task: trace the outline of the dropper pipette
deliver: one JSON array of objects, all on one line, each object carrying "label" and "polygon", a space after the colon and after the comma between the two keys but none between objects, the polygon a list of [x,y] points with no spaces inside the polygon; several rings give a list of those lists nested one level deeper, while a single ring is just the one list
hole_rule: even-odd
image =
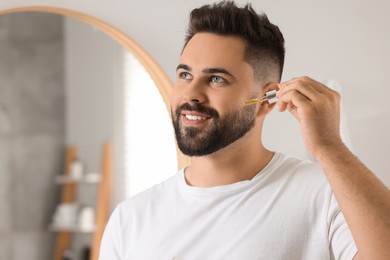
[{"label": "dropper pipette", "polygon": [[259,98],[250,99],[244,102],[243,105],[246,106],[252,105],[255,104],[260,103],[260,104],[265,101],[268,101],[269,104],[272,104],[277,102],[277,98],[276,95],[277,91],[275,90],[269,90],[271,91],[267,91],[263,97]]}]

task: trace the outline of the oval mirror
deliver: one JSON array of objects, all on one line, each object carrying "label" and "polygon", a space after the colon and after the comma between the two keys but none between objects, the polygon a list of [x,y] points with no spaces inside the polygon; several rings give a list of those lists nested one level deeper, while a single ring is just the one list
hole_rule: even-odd
[{"label": "oval mirror", "polygon": [[[3,12],[0,18],[0,136],[0,168],[2,179],[0,183],[0,209],[2,213],[0,217],[0,259],[52,259],[58,244],[58,236],[63,230],[49,230],[60,201],[61,185],[54,182],[56,176],[63,174],[66,146],[73,145],[77,150],[77,156],[82,166],[83,173],[100,173],[102,145],[106,142],[113,143],[113,185],[111,195],[112,206],[175,173],[178,165],[175,143],[167,106],[171,83],[152,58],[128,37],[103,22],[82,14],[67,10],[51,8],[24,8]],[[82,232],[72,230],[66,233],[72,238],[66,253],[77,259],[91,259],[90,249],[92,232]],[[82,208],[91,207],[94,211],[98,189],[96,185],[78,183],[75,188],[77,195],[77,218]],[[73,212],[71,208],[61,207],[62,211]]]}]

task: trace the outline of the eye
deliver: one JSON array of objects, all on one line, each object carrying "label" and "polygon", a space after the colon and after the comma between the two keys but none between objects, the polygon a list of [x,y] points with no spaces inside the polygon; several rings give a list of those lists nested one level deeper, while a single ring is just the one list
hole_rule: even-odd
[{"label": "eye", "polygon": [[225,83],[226,81],[225,79],[219,76],[212,76],[211,78],[211,82],[214,83]]},{"label": "eye", "polygon": [[180,73],[179,74],[179,78],[181,79],[188,80],[192,79],[192,75],[190,73],[186,72],[182,72]]}]

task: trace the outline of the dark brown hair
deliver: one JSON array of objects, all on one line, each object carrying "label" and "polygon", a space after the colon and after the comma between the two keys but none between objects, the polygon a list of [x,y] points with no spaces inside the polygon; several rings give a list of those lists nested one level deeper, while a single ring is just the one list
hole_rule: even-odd
[{"label": "dark brown hair", "polygon": [[277,77],[279,81],[283,70],[285,52],[283,36],[278,27],[270,22],[265,13],[257,14],[249,3],[242,8],[237,7],[233,1],[223,1],[210,5],[205,5],[192,11],[190,15],[190,19],[185,41],[184,48],[195,34],[201,32],[208,32],[220,35],[226,35],[237,36],[245,40],[247,44],[244,56],[244,60],[251,65],[254,70],[254,74],[256,80],[266,80]]}]

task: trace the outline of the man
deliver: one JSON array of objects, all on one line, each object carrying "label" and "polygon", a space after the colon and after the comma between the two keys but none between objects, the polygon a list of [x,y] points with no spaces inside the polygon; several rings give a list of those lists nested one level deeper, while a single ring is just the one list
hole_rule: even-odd
[{"label": "man", "polygon": [[[177,77],[171,98],[172,118],[178,145],[182,152],[191,157],[191,164],[170,179],[120,204],[110,218],[102,242],[100,259],[264,259],[390,259],[390,192],[347,148],[341,140],[339,132],[339,94],[308,77],[299,77],[280,84],[284,58],[284,39],[278,28],[270,22],[264,14],[258,16],[249,5],[239,9],[233,2],[222,2],[218,4],[195,9],[191,14],[188,32],[177,70]],[[289,111],[299,122],[305,144],[309,152],[318,160],[318,164],[300,161],[266,149],[261,142],[262,125],[265,118],[275,105],[265,102],[246,106],[244,101],[263,96],[270,90],[277,90],[279,111]]]}]

